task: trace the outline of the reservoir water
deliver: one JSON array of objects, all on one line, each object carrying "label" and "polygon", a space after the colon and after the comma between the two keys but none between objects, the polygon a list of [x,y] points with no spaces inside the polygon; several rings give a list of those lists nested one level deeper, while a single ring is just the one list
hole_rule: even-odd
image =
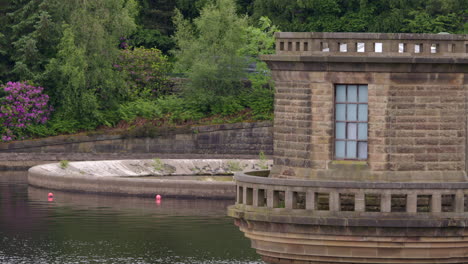
[{"label": "reservoir water", "polygon": [[54,201],[49,202],[46,194],[50,191],[27,186],[27,172],[0,172],[0,263],[152,263],[183,264],[187,263],[256,264],[263,263],[251,247],[249,242],[226,215],[226,207],[234,201],[163,199],[159,205],[152,198],[124,197],[69,193],[54,191]]}]

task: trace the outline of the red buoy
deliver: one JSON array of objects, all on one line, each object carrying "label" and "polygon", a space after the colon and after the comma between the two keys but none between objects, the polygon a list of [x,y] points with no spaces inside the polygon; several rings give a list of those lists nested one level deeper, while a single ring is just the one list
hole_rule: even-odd
[{"label": "red buoy", "polygon": [[48,202],[50,202],[54,201],[54,197],[53,193],[49,192],[51,193],[48,193]]}]

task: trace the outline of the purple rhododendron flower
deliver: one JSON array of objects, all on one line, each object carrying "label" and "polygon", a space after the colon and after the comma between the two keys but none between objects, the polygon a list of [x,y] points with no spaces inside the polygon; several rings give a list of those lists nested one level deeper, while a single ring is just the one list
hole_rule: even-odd
[{"label": "purple rhododendron flower", "polygon": [[20,137],[28,126],[35,124],[43,124],[48,121],[52,108],[47,106],[49,100],[49,96],[45,94],[42,94],[43,88],[30,85],[25,82],[8,82],[7,84],[0,87],[8,94],[0,101],[0,121],[3,125],[3,132],[1,136],[1,141],[9,141],[25,137]]}]

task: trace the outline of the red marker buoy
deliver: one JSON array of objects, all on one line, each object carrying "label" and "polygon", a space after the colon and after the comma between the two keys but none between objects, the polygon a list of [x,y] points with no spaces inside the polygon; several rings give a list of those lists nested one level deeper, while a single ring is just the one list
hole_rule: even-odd
[{"label": "red marker buoy", "polygon": [[159,195],[156,195],[155,199],[158,201],[160,201],[162,197],[160,196],[162,195],[157,194]]},{"label": "red marker buoy", "polygon": [[53,193],[48,193],[48,202],[52,202],[54,200],[54,196]]}]

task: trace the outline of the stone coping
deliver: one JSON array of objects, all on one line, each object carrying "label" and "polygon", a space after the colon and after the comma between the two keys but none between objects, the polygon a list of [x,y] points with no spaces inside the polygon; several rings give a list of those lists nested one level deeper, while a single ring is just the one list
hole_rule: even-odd
[{"label": "stone coping", "polygon": [[[387,54],[374,54],[371,56],[367,56],[339,55],[331,54],[334,56],[328,55],[293,55],[289,54],[283,55],[260,55],[261,60],[266,61],[289,62],[308,62],[331,63],[375,63],[398,64],[435,64],[433,63],[442,64],[468,64],[468,57],[437,57],[427,56],[409,57],[405,55],[397,55],[389,57]],[[468,72],[465,67],[463,72]]]},{"label": "stone coping", "polygon": [[[59,163],[45,164],[32,167],[28,171],[28,183],[33,186],[55,190],[121,195],[142,196],[152,196],[159,194],[168,197],[204,198],[211,199],[234,199],[236,191],[234,182],[224,181],[175,180],[167,179],[167,176],[194,175],[222,175],[231,174],[236,170],[252,171],[272,166],[272,161],[268,160],[214,159],[153,159],[145,160],[122,160],[100,161],[71,162],[66,166],[61,167]],[[165,176],[166,179],[144,178],[149,176]]]},{"label": "stone coping", "polygon": [[[276,34],[276,55],[267,55],[261,58],[267,61],[283,60],[287,61],[314,62],[330,62],[379,63],[418,63],[440,63],[445,64],[449,63],[466,64],[468,55],[468,35],[436,34],[409,34],[355,33],[346,33],[294,32],[281,32]],[[288,55],[292,58],[283,58],[278,56]],[[310,58],[295,58],[293,57],[310,56]],[[332,60],[328,57],[336,57]],[[325,57],[321,61],[320,57]],[[454,60],[445,60],[449,58]],[[414,60],[417,56],[418,60]]]},{"label": "stone coping", "polygon": [[408,216],[408,214],[402,213],[395,213],[383,215],[379,213],[365,212],[358,213],[352,212],[340,212],[316,211],[312,212],[308,211],[264,208],[258,208],[242,205],[233,205],[228,207],[228,216],[239,219],[244,219],[249,221],[266,222],[286,224],[326,226],[353,227],[371,227],[394,228],[441,228],[445,227],[460,228],[465,228],[468,224],[468,219],[461,214],[453,215],[450,217],[436,217],[432,214],[420,215],[422,214]]},{"label": "stone coping", "polygon": [[287,179],[263,177],[252,176],[242,172],[236,172],[234,177],[236,181],[248,183],[270,185],[293,186],[327,188],[342,188],[365,189],[468,189],[468,182],[441,182],[437,183],[433,182],[376,182],[342,181],[319,181],[309,180]]},{"label": "stone coping", "polygon": [[396,40],[444,40],[451,41],[455,40],[460,41],[468,41],[468,35],[458,34],[426,34],[404,33],[374,33],[352,32],[278,32],[274,34],[276,38],[297,38],[302,39],[306,38],[317,39],[367,39],[371,40],[375,39]]}]

